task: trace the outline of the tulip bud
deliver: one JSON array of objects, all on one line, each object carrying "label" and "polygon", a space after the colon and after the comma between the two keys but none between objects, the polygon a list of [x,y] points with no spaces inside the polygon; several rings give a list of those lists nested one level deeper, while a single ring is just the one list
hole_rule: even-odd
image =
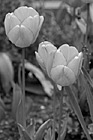
[{"label": "tulip bud", "polygon": [[43,47],[44,42],[39,45],[38,53],[36,53],[36,58],[42,68],[46,71],[48,75],[57,85],[64,86],[68,86],[74,83],[76,80],[79,74],[81,68],[83,57],[83,56],[82,52],[79,53],[77,49],[74,47],[70,46],[66,44],[63,45],[58,48],[60,49],[55,49],[57,48],[52,45],[52,44],[48,42],[49,43],[45,43],[45,44]]},{"label": "tulip bud", "polygon": [[17,8],[13,13],[9,13],[6,15],[4,23],[5,27],[6,34],[11,42],[17,46],[23,48],[23,47],[27,47],[35,42],[36,39],[38,35],[41,28],[41,26],[43,22],[44,19],[43,16],[39,16],[38,12],[36,10],[31,7],[22,6],[22,7]]}]

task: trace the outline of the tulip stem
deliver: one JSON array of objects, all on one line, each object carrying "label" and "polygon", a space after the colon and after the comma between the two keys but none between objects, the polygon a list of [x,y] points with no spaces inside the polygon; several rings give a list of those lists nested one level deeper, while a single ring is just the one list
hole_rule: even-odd
[{"label": "tulip stem", "polygon": [[53,101],[53,140],[55,140],[55,128],[56,124],[55,126],[56,120],[56,103],[55,105],[56,101],[56,91],[55,93],[56,89],[55,85],[54,83],[54,88]]},{"label": "tulip stem", "polygon": [[59,122],[58,135],[58,140],[61,140],[61,120],[62,116],[63,104],[63,86],[60,92],[61,93],[60,96],[61,94],[60,102],[59,115]]},{"label": "tulip stem", "polygon": [[23,97],[22,100],[23,98],[22,104],[23,102],[23,115],[24,125],[25,123],[25,48],[22,48],[22,89]]}]

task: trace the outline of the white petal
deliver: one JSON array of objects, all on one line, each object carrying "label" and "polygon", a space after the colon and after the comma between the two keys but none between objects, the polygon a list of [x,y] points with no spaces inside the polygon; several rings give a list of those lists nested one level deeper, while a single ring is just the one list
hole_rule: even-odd
[{"label": "white petal", "polygon": [[15,16],[21,21],[19,22],[22,22],[27,18],[29,14],[28,13],[28,7],[24,6],[17,8],[14,12]]},{"label": "white petal", "polygon": [[44,17],[42,16],[40,16],[40,19],[38,29],[35,35],[35,37],[33,41],[33,44],[35,42],[36,38],[37,38],[39,33],[44,20]]},{"label": "white petal", "polygon": [[69,68],[74,72],[75,76],[77,76],[80,68],[81,68],[82,58],[83,60],[83,54],[81,53],[80,52],[78,56],[77,56],[71,61],[70,62],[68,65]]},{"label": "white petal", "polygon": [[77,49],[75,47],[71,46],[69,47],[68,58],[67,57],[68,64],[75,56],[79,56],[77,55],[79,54]]},{"label": "white petal", "polygon": [[45,47],[42,46],[42,49],[41,47],[40,45],[39,50],[38,52],[44,63],[46,66],[47,61],[46,63],[48,57],[48,53]]},{"label": "white petal", "polygon": [[62,44],[64,45],[60,46],[58,50],[60,50],[61,53],[62,51],[62,53],[66,60],[66,62],[68,58],[69,46],[68,44]]},{"label": "white petal", "polygon": [[50,75],[53,80],[58,84],[60,85],[61,84],[57,83],[58,80],[63,77],[64,71],[64,66],[62,65],[58,65],[60,66],[56,66],[56,67],[51,69],[51,71]]},{"label": "white petal", "polygon": [[5,18],[4,25],[5,26],[6,36],[9,32],[10,30],[10,21],[11,15],[12,14],[8,13]]},{"label": "white petal", "polygon": [[16,26],[8,33],[8,37],[10,41],[14,44],[15,44],[19,37],[19,29],[20,31],[19,27],[20,28],[18,24],[17,26]]},{"label": "white petal", "polygon": [[20,24],[20,22],[17,18],[13,13],[10,13],[6,15],[4,24],[5,24],[6,35],[7,34],[8,34],[11,29],[15,27],[15,26]]},{"label": "white petal", "polygon": [[48,57],[48,53],[49,55],[52,51],[56,51],[57,50],[55,46],[49,42],[46,41],[39,44],[38,52],[45,64],[47,59]]},{"label": "white petal", "polygon": [[39,16],[38,15],[32,18],[30,15],[26,20],[23,20],[25,21],[21,24],[24,26],[26,26],[33,34],[35,38],[36,33],[38,29],[39,23]]},{"label": "white petal", "polygon": [[29,16],[35,17],[33,16],[38,15],[39,15],[37,11],[31,7],[29,7],[28,10]]},{"label": "white petal", "polygon": [[31,43],[32,45],[33,35],[27,28],[26,28],[22,25],[21,24],[20,30],[20,34],[19,38],[16,43],[17,46],[20,47],[26,47],[30,46]]},{"label": "white petal", "polygon": [[47,52],[47,53],[51,53],[52,51],[56,51],[57,49],[51,42],[45,41],[39,44],[38,52],[40,53],[42,48],[45,48]]},{"label": "white petal", "polygon": [[28,31],[29,29],[32,33],[34,37],[33,29],[34,27],[34,21],[32,17],[30,15],[27,19],[26,17],[26,21],[25,19],[24,22],[21,24],[24,26],[27,28],[28,28]]},{"label": "white petal", "polygon": [[36,59],[43,70],[46,71],[45,65],[44,65],[43,61],[37,52],[35,52],[36,56]]},{"label": "white petal", "polygon": [[68,80],[70,84],[73,84],[74,83],[76,79],[75,75],[73,71],[67,67],[64,67],[64,75]]},{"label": "white petal", "polygon": [[59,65],[66,65],[66,60],[63,55],[62,53],[57,51],[54,58],[53,67],[55,67]]},{"label": "white petal", "polygon": [[48,54],[46,66],[47,73],[50,78],[50,74],[53,63],[54,58],[56,51],[52,51],[52,52]]}]

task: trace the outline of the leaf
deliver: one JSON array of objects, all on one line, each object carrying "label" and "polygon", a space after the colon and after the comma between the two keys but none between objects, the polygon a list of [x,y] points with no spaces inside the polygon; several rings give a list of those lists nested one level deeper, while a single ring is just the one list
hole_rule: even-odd
[{"label": "leaf", "polygon": [[2,120],[3,119],[5,118],[5,111],[0,105],[0,123]]},{"label": "leaf", "polygon": [[16,114],[19,102],[21,100],[22,94],[21,89],[17,84],[13,83],[13,94],[12,107],[12,114],[14,119],[16,119]]},{"label": "leaf", "polygon": [[93,95],[90,89],[89,85],[84,77],[84,75],[82,73],[83,77],[83,82],[85,86],[86,91],[86,95],[89,107],[91,118],[93,123]]},{"label": "leaf", "polygon": [[52,120],[48,119],[50,120],[48,120],[41,125],[36,133],[35,140],[42,140],[44,136],[45,130],[52,126]]},{"label": "leaf", "polygon": [[82,71],[83,71],[85,77],[93,89],[93,82],[90,76],[84,67],[82,67]]},{"label": "leaf", "polygon": [[52,96],[52,92],[53,86],[50,81],[45,78],[45,76],[41,70],[35,66],[28,62],[25,63],[25,68],[34,74],[36,77],[40,82],[43,87],[45,92],[50,96]]},{"label": "leaf", "polygon": [[8,93],[12,85],[13,80],[14,76],[14,72],[11,60],[10,59],[10,58],[7,53],[0,53],[0,73],[2,86],[5,92]]},{"label": "leaf", "polygon": [[25,113],[25,109],[23,105],[23,95],[18,105],[16,116],[16,119],[17,123],[22,124],[20,125],[24,126],[25,129],[26,127],[26,123],[25,116],[26,118]]},{"label": "leaf", "polygon": [[35,122],[33,118],[31,124],[26,127],[28,128],[26,128],[29,135],[33,140],[35,133]]},{"label": "leaf", "polygon": [[20,132],[20,136],[23,137],[24,140],[32,140],[27,132],[24,127],[20,124],[18,124],[19,132]]},{"label": "leaf", "polygon": [[70,87],[65,87],[66,90],[70,99],[70,101],[74,110],[74,112],[75,112],[82,127],[85,133],[88,140],[92,140],[87,130],[86,125],[83,118],[79,105],[75,96],[73,92]]}]

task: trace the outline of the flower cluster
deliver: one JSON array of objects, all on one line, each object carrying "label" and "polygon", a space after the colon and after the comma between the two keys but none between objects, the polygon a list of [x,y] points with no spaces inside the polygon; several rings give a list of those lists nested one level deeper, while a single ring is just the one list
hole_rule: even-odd
[{"label": "flower cluster", "polygon": [[77,78],[77,77],[79,74],[81,68],[83,57],[83,56],[82,52],[79,53],[77,49],[75,47],[71,46],[70,46],[67,44],[65,44],[61,46],[57,49],[54,45],[49,42],[45,41],[46,42],[43,42],[39,44],[38,53],[36,51],[36,58],[38,62],[42,68],[54,82],[57,82],[55,83],[61,86],[69,86],[69,85],[74,83]]}]

